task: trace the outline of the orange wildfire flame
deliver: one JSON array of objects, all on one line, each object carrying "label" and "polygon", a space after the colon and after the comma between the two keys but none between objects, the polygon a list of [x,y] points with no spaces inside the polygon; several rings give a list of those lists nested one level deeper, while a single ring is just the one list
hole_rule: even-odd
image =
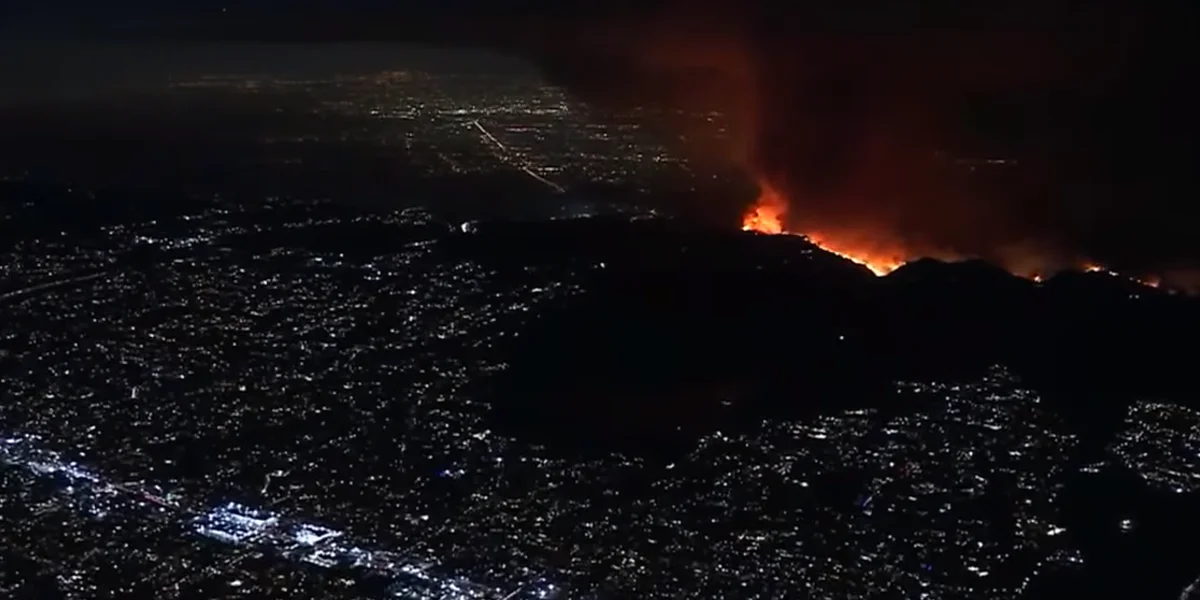
[{"label": "orange wildfire flame", "polygon": [[760,185],[760,194],[754,205],[744,215],[742,227],[743,231],[752,231],[767,234],[785,234],[784,217],[787,211],[787,203],[773,188],[764,183]]},{"label": "orange wildfire flame", "polygon": [[767,234],[778,234],[801,235],[815,245],[826,251],[865,267],[877,276],[885,276],[905,263],[902,259],[885,256],[877,252],[866,251],[815,232],[797,233],[787,231],[784,221],[788,206],[787,201],[771,185],[760,181],[760,195],[754,204],[743,217],[742,230]]},{"label": "orange wildfire flame", "polygon": [[[877,276],[887,275],[907,262],[903,258],[877,250],[866,249],[850,240],[817,232],[789,232],[784,224],[789,205],[785,198],[768,183],[760,181],[760,195],[754,204],[743,216],[742,230],[767,234],[800,235],[821,249],[865,267]],[[1101,273],[1130,280],[1152,288],[1158,288],[1162,281],[1154,276],[1142,278],[1127,276],[1095,263],[1088,262],[1080,265],[1080,270],[1090,273]],[[1040,283],[1046,279],[1041,273],[1028,273],[1021,275]]]},{"label": "orange wildfire flame", "polygon": [[742,229],[745,231],[752,231],[767,234],[780,234],[785,233],[782,221],[782,213],[777,211],[775,207],[763,205],[759,205],[752,208],[744,217]]}]

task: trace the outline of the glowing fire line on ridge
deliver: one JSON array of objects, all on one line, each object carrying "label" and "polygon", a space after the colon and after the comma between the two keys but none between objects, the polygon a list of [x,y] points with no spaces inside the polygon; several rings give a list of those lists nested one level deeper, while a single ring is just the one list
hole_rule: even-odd
[{"label": "glowing fire line on ridge", "polygon": [[[864,253],[838,250],[839,244],[824,239],[818,234],[788,232],[783,222],[789,205],[775,189],[765,182],[760,182],[760,195],[754,204],[746,213],[743,218],[742,230],[775,235],[797,235],[825,251],[865,267],[877,276],[884,276],[904,265],[906,261],[898,258],[885,258]],[[1152,288],[1158,288],[1162,282],[1156,277],[1134,277],[1122,274],[1094,263],[1084,263],[1078,269],[1087,273],[1100,273],[1125,279]],[[1040,284],[1045,281],[1045,277],[1039,273],[1025,276]]]},{"label": "glowing fire line on ridge", "polygon": [[794,233],[787,231],[784,225],[784,217],[787,212],[787,203],[778,192],[766,183],[760,183],[761,192],[755,203],[743,218],[742,231],[752,231],[767,234],[799,235],[814,245],[830,253],[865,267],[877,276],[884,276],[903,265],[904,261],[897,259],[883,259],[836,249],[837,244],[826,241],[813,234]]}]

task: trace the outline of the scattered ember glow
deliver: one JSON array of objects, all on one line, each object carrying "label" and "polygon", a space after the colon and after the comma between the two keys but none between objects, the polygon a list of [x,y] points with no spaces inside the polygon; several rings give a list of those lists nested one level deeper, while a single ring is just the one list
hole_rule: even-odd
[{"label": "scattered ember glow", "polygon": [[1084,272],[1091,273],[1102,273],[1111,276],[1126,279],[1147,287],[1156,288],[1160,286],[1161,280],[1156,276],[1141,277],[1131,276],[1120,273],[1094,263],[1090,263],[1083,266]]},{"label": "scattered ember glow", "polygon": [[877,276],[884,276],[904,264],[903,260],[867,252],[861,252],[816,233],[799,233],[787,231],[784,225],[784,217],[787,213],[788,203],[775,189],[765,182],[760,182],[760,195],[753,205],[743,217],[742,230],[767,234],[777,234],[800,235],[821,249],[865,267]]}]

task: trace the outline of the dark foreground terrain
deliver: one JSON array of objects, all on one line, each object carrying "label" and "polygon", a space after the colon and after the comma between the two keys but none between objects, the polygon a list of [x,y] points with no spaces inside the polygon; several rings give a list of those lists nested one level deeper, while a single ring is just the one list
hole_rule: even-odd
[{"label": "dark foreground terrain", "polygon": [[[794,237],[745,234],[683,221],[620,215],[553,221],[460,223],[462,216],[417,209],[370,212],[333,202],[276,199],[260,206],[234,200],[161,219],[150,202],[110,224],[86,217],[66,231],[55,217],[78,193],[49,205],[35,195],[10,195],[6,311],[0,367],[10,399],[0,414],[7,428],[4,535],[15,551],[2,558],[21,590],[45,589],[48,572],[71,597],[134,597],[131,585],[162,591],[184,576],[178,597],[217,597],[212,587],[256,577],[319,597],[344,582],[336,569],[298,567],[287,540],[269,533],[258,546],[279,568],[230,561],[244,545],[216,543],[190,529],[230,499],[279,510],[290,522],[328,524],[369,547],[438,557],[438,569],[496,586],[498,597],[556,580],[576,599],[715,597],[744,584],[794,597],[916,597],[921,586],[937,586],[942,598],[1176,597],[1197,574],[1195,499],[1200,490],[1199,427],[1188,360],[1198,327],[1196,301],[1104,273],[1064,273],[1041,284],[1017,278],[984,264],[920,261],[883,278]],[[68,456],[123,487],[45,474]],[[400,576],[378,565],[344,595],[373,597]],[[113,576],[113,563],[140,574],[146,563],[124,559],[131,547],[162,568],[147,578]],[[48,557],[40,549],[45,538],[72,543]],[[190,555],[224,565],[196,572]],[[119,511],[131,527],[109,527],[110,511]],[[121,489],[98,506],[91,493]]]},{"label": "dark foreground terrain", "polygon": [[884,392],[897,379],[973,377],[992,364],[1007,364],[1054,401],[1055,405],[1102,440],[1133,398],[1161,398],[1190,404],[1194,387],[1188,351],[1200,330],[1200,306],[1195,299],[1106,273],[1063,272],[1041,283],[1016,277],[982,262],[944,263],[930,260],[909,264],[884,277],[813,247],[801,238],[721,232],[668,221],[584,221],[498,225],[455,240],[461,252],[475,252],[502,266],[548,262],[604,264],[593,275],[586,296],[542,320],[518,343],[513,369],[500,386],[500,395],[561,422],[552,430],[573,440],[662,439],[662,429],[731,425],[731,418],[752,423],[765,417],[887,402]]},{"label": "dark foreground terrain", "polygon": [[[1100,460],[1135,399],[1157,399],[1195,408],[1192,346],[1200,331],[1200,307],[1195,299],[1106,273],[1063,272],[1041,284],[1018,278],[984,263],[920,261],[881,278],[854,264],[810,247],[803,239],[710,231],[664,221],[633,223],[582,221],[552,224],[508,224],[457,240],[463,252],[485,252],[498,265],[548,261],[602,263],[584,297],[540,321],[514,347],[513,367],[494,387],[501,422],[518,436],[587,455],[618,451],[673,459],[703,433],[751,430],[766,419],[791,418],[866,406],[898,413],[907,410],[889,390],[895,380],[971,380],[993,364],[1007,364],[1038,391],[1080,437],[1074,464]],[[1200,531],[1191,496],[1153,490],[1127,471],[1102,477],[1072,476],[1062,497],[1064,518],[1087,559],[1083,571],[1042,580],[1033,590],[1034,597],[1052,598],[1102,593],[1114,597],[1175,597],[1195,574],[1197,553],[1183,550]],[[1116,525],[1126,519],[1138,523],[1135,531],[1122,532]]]}]

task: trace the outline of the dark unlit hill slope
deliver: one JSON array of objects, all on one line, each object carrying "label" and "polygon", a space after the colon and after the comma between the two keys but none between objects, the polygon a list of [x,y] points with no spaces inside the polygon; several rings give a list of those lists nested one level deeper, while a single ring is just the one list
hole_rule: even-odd
[{"label": "dark unlit hill slope", "polygon": [[768,415],[789,415],[854,406],[890,406],[889,382],[904,378],[968,378],[993,363],[1009,364],[1072,417],[1099,431],[1110,428],[1133,395],[1189,400],[1194,386],[1187,352],[1200,330],[1198,302],[1101,273],[1063,273],[1041,284],[1018,278],[983,262],[916,261],[883,278],[795,238],[734,234],[667,222],[624,223],[580,221],[568,224],[527,224],[496,227],[472,239],[459,241],[464,252],[484,252],[497,265],[552,261],[604,263],[590,278],[586,295],[540,320],[511,348],[513,368],[495,383],[501,420],[527,433],[590,448],[682,444],[698,432],[753,423]]}]

